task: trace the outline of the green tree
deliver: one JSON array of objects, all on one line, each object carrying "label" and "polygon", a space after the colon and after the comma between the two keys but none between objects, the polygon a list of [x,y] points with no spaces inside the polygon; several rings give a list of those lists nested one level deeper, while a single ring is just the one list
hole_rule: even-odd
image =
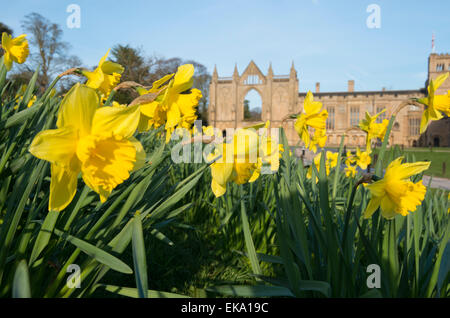
[{"label": "green tree", "polygon": [[8,27],[8,26],[1,22],[0,23],[0,35],[4,32],[8,33],[8,34],[12,35],[13,33],[12,29]]},{"label": "green tree", "polygon": [[[128,81],[133,81],[143,85],[151,85],[151,79],[150,69],[151,65],[142,52],[142,48],[135,48],[128,45],[116,44],[111,51],[111,61],[118,63],[124,67],[124,71],[121,77],[121,82]],[[122,104],[128,104],[139,95],[134,90],[121,90],[116,93],[115,100]]]},{"label": "green tree", "polygon": [[251,118],[251,113],[249,108],[249,104],[250,104],[249,100],[245,99],[244,102],[244,120],[247,120]]}]

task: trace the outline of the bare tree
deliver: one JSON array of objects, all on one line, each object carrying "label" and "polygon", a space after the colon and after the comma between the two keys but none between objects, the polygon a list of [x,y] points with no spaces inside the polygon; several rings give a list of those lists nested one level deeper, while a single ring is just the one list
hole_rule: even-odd
[{"label": "bare tree", "polygon": [[80,59],[75,56],[69,56],[70,45],[66,42],[62,40],[63,31],[59,25],[50,21],[38,13],[32,13],[24,17],[22,23],[22,27],[26,33],[30,36],[29,40],[31,51],[29,61],[27,64],[28,71],[33,71],[40,64],[40,75],[37,83],[41,90],[44,90],[48,85],[51,77],[71,67],[80,66]]}]

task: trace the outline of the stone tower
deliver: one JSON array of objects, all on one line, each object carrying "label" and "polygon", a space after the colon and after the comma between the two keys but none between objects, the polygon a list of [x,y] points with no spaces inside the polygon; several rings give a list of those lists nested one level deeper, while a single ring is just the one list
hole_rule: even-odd
[{"label": "stone tower", "polygon": [[[435,78],[442,74],[450,71],[450,54],[447,53],[443,54],[439,54],[433,53],[429,55],[428,64],[428,73],[427,86],[430,80]],[[450,88],[450,79],[447,79],[438,89],[436,94],[445,94]]]}]

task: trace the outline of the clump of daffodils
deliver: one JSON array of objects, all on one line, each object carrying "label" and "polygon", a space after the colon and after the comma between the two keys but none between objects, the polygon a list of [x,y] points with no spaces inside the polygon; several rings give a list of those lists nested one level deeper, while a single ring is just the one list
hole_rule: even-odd
[{"label": "clump of daffodils", "polygon": [[356,176],[357,172],[356,167],[357,169],[358,164],[357,163],[357,155],[353,155],[350,151],[347,151],[345,158],[345,162],[346,168],[344,169],[346,177],[352,178]]},{"label": "clump of daffodils", "polygon": [[423,98],[418,100],[418,102],[426,106],[426,108],[422,115],[420,126],[420,132],[421,134],[425,132],[430,122],[441,119],[445,116],[443,114],[450,116],[450,91],[444,95],[435,95],[436,91],[448,77],[450,73],[446,73],[439,76],[434,80],[431,80],[428,89],[428,97]]},{"label": "clump of daffodils", "polygon": [[190,130],[194,122],[197,118],[196,109],[199,101],[202,97],[202,93],[198,89],[192,88],[193,82],[194,66],[191,64],[186,64],[179,67],[176,73],[167,75],[155,82],[149,90],[142,88],[137,88],[139,95],[152,94],[158,94],[158,96],[151,102],[140,105],[141,117],[139,127],[139,131],[145,131],[153,128],[157,128],[164,125],[166,132],[166,142],[169,142],[172,134],[177,128],[184,128]]},{"label": "clump of daffodils", "polygon": [[29,150],[35,157],[51,162],[51,176],[49,210],[60,211],[70,204],[76,192],[78,175],[81,173],[84,181],[91,189],[98,193],[102,202],[106,201],[112,190],[124,181],[129,178],[131,172],[144,164],[146,155],[140,142],[133,137],[139,122],[140,111],[137,105],[130,107],[122,106],[112,107],[108,106],[100,107],[100,100],[96,90],[85,85],[76,84],[66,95],[61,104],[57,120],[57,128],[42,131],[36,135],[31,144]]},{"label": "clump of daffodils", "polygon": [[403,157],[400,157],[390,163],[386,170],[384,177],[380,180],[366,186],[371,194],[371,198],[364,213],[364,218],[370,218],[377,209],[380,208],[382,216],[388,219],[392,219],[398,214],[405,216],[412,212],[414,212],[424,199],[426,191],[426,187],[422,184],[422,180],[414,184],[409,178],[414,175],[420,173],[429,168],[431,162],[424,162],[406,163],[402,164]]},{"label": "clump of daffodils", "polygon": [[207,156],[208,161],[213,161],[210,167],[212,176],[211,188],[215,196],[219,197],[226,193],[227,182],[233,182],[237,184],[244,184],[248,182],[254,182],[260,176],[262,167],[264,163],[270,164],[272,171],[277,171],[279,166],[279,160],[281,156],[280,151],[283,151],[282,145],[278,145],[270,136],[259,136],[254,129],[248,128],[240,128],[233,135],[230,143],[224,142],[216,145],[215,151]]},{"label": "clump of daffodils", "polygon": [[[312,92],[308,91],[304,101],[303,110],[301,114],[297,116],[294,127],[302,141],[303,141],[306,147],[315,152],[317,151],[317,144],[320,147],[324,147],[327,139],[326,132],[326,120],[328,116],[328,112],[326,110],[322,110],[322,103],[320,102],[314,101]],[[315,131],[310,135],[310,129]]]},{"label": "clump of daffodils", "polygon": [[[15,96],[16,101],[17,99],[17,105],[13,108],[16,109],[17,109],[22,101],[28,85],[24,84],[22,85],[21,85],[18,91]],[[32,106],[38,97],[35,95],[33,95],[28,102],[27,105],[28,108]]]},{"label": "clump of daffodils", "polygon": [[362,151],[357,147],[355,159],[356,163],[356,165],[360,167],[361,169],[366,170],[371,163],[371,160],[370,151]]},{"label": "clump of daffodils", "polygon": [[[337,161],[339,153],[336,152],[334,153],[330,151],[327,151],[326,154],[325,164],[326,172],[327,177],[330,173],[331,169],[337,166]],[[320,165],[322,153],[319,153],[314,157],[313,162],[317,169],[319,172],[321,168]],[[307,173],[307,177],[309,180],[312,176],[312,167],[311,165],[308,169]],[[317,183],[317,179],[316,177],[316,181]]]},{"label": "clump of daffodils", "polygon": [[9,34],[3,31],[2,36],[2,41],[1,45],[4,51],[3,62],[8,72],[12,67],[13,62],[15,63],[22,64],[25,62],[29,54],[29,49],[28,42],[26,39],[26,34],[23,34],[15,38],[14,38]]},{"label": "clump of daffodils", "polygon": [[356,166],[348,165],[347,164],[345,169],[344,169],[346,177],[352,178],[356,176],[357,173]]}]

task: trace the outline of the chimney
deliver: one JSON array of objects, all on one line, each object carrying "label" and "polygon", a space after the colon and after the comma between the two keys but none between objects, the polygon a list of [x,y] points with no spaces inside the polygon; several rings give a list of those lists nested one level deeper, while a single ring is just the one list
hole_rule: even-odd
[{"label": "chimney", "polygon": [[354,80],[348,80],[348,92],[354,92]]},{"label": "chimney", "polygon": [[320,93],[320,82],[316,82],[316,86],[315,91],[316,93]]}]

